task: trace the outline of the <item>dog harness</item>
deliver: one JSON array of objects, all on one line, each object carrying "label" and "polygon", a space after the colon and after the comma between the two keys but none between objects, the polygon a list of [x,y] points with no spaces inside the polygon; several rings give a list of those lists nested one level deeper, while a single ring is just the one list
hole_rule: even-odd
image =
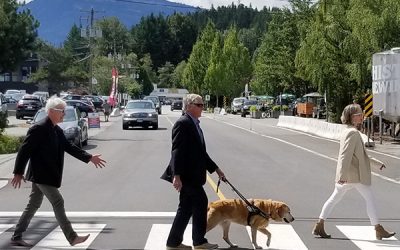
[{"label": "dog harness", "polygon": [[[223,181],[229,184],[235,193],[245,202],[247,206],[245,207],[248,209],[247,224],[248,225],[250,226],[250,221],[252,216],[254,216],[258,215],[262,217],[267,220],[269,220],[269,215],[254,205],[254,201],[253,200],[251,204],[237,189],[225,178]],[[219,178],[216,191],[218,193],[219,186],[221,181]]]},{"label": "dog harness", "polygon": [[253,200],[251,204],[247,199],[246,201],[250,203],[245,207],[248,209],[247,224],[249,227],[250,225],[251,216],[252,217],[258,215],[262,217],[267,220],[269,220],[269,216],[264,212],[256,206],[255,207],[254,202]]}]

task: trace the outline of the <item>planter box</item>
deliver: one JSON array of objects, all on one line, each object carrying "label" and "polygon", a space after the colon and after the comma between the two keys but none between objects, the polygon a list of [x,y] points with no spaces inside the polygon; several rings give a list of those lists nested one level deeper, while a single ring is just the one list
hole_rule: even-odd
[{"label": "planter box", "polygon": [[271,118],[279,118],[280,115],[289,116],[293,116],[292,111],[286,110],[288,111],[278,111],[274,110],[276,111],[271,111]]},{"label": "planter box", "polygon": [[251,118],[260,119],[262,114],[262,112],[260,111],[252,111],[250,112]]}]

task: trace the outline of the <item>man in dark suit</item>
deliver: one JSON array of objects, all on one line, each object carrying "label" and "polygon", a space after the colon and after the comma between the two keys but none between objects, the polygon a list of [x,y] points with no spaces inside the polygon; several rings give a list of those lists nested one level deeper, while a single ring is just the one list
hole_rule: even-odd
[{"label": "man in dark suit", "polygon": [[29,129],[26,137],[17,154],[14,170],[14,176],[11,182],[14,188],[20,188],[21,181],[25,181],[24,173],[28,160],[29,164],[25,179],[32,182],[32,188],[28,203],[24,211],[19,220],[11,240],[11,245],[29,247],[33,246],[22,239],[22,235],[26,230],[31,220],[41,205],[44,195],[49,200],[52,205],[57,220],[66,238],[72,246],[86,241],[89,235],[79,237],[72,227],[70,222],[66,216],[63,198],[58,189],[61,185],[64,161],[64,151],[78,159],[87,163],[90,161],[98,168],[104,167],[105,161],[99,157],[102,155],[92,155],[79,148],[68,141],[64,135],[63,131],[57,124],[63,121],[66,104],[61,98],[50,98],[46,104],[47,117]]},{"label": "man in dark suit", "polygon": [[194,94],[190,94],[184,99],[185,114],[181,116],[175,124],[172,130],[172,150],[170,163],[165,172],[161,178],[172,182],[175,189],[180,192],[178,209],[167,241],[167,249],[193,249],[189,246],[182,244],[183,235],[191,216],[193,221],[192,237],[194,249],[213,249],[218,248],[218,244],[210,244],[205,237],[207,224],[207,213],[208,199],[203,187],[206,181],[206,171],[212,173],[215,171],[221,179],[225,179],[224,173],[218,167],[214,161],[208,156],[202,131],[199,125],[200,121],[198,120],[201,115],[204,104],[201,96]]}]

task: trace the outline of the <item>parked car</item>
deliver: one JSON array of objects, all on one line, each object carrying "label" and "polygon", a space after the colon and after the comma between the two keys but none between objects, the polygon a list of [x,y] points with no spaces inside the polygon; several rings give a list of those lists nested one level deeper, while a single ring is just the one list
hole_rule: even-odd
[{"label": "parked car", "polygon": [[238,98],[234,98],[231,104],[231,108],[232,114],[236,114],[237,112],[241,112],[243,105],[243,104],[247,99],[244,97],[236,97]]},{"label": "parked car", "polygon": [[92,102],[96,110],[99,111],[103,110],[103,106],[104,102],[102,98],[100,96],[86,95],[87,96],[83,96],[83,98],[88,100]]},{"label": "parked car", "polygon": [[250,113],[250,107],[252,106],[256,106],[258,111],[260,109],[260,105],[259,105],[257,100],[246,100],[243,104],[243,106],[241,110],[241,116],[244,117],[248,114]]},{"label": "parked car", "polygon": [[5,90],[7,91],[3,94],[15,94],[19,93],[22,94],[26,94],[26,91],[24,90],[8,89],[10,90]]},{"label": "parked car", "polygon": [[43,91],[37,91],[32,94],[38,96],[42,97],[42,98],[45,103],[47,100],[48,98],[49,100],[50,95],[49,97],[49,92]]},{"label": "parked car", "polygon": [[62,98],[65,100],[82,100],[82,95],[73,94],[69,94],[67,95],[66,95]]},{"label": "parked car", "polygon": [[68,106],[72,106],[78,109],[83,117],[87,117],[87,114],[90,113],[95,112],[95,110],[94,106],[87,103],[83,101],[79,100],[65,100]]},{"label": "parked car", "polygon": [[158,129],[158,113],[155,107],[153,102],[149,100],[131,100],[126,104],[122,120],[122,127],[124,131],[130,127],[139,126],[147,129],[150,125],[154,130]]},{"label": "parked car", "polygon": [[0,93],[0,113],[4,113],[7,114],[8,110],[8,104],[7,106],[8,101],[5,95],[4,95]]},{"label": "parked car", "polygon": [[[81,148],[82,146],[87,145],[88,141],[88,124],[86,119],[82,118],[80,113],[78,109],[71,106],[66,106],[65,110],[65,114],[62,122],[57,125],[63,129],[64,134],[69,141]],[[33,119],[27,122],[31,124],[34,124],[42,120],[48,116],[44,108],[41,108],[36,114]]]},{"label": "parked car", "polygon": [[178,110],[182,110],[183,106],[183,101],[181,100],[175,100],[171,105],[171,111]]},{"label": "parked car", "polygon": [[158,96],[146,96],[142,99],[146,100],[150,100],[153,101],[153,102],[158,113],[159,114],[161,114],[161,104],[159,99]]},{"label": "parked car", "polygon": [[39,110],[43,107],[43,103],[41,98],[37,96],[33,95],[24,95],[21,100],[19,100],[16,106],[16,118],[19,119],[26,117],[24,116],[34,117],[38,110]]}]

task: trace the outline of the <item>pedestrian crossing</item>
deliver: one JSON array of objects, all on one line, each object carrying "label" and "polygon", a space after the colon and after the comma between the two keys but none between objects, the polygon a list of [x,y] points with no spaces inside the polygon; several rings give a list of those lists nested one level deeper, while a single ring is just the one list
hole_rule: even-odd
[{"label": "pedestrian crossing", "polygon": [[[30,249],[37,250],[78,249],[91,249],[90,247],[103,232],[106,228],[108,224],[100,223],[72,223],[73,227],[79,235],[83,235],[90,234],[89,239],[85,242],[76,246],[70,246],[59,226],[52,230],[40,240]],[[363,226],[337,225],[336,228],[350,241],[355,245],[352,249],[371,250],[389,250],[400,249],[400,241],[395,237],[379,241],[375,239],[375,229],[371,226]],[[311,246],[307,247],[305,243],[295,229],[291,224],[277,224],[273,223],[268,226],[268,230],[272,233],[271,243],[268,249],[266,245],[267,237],[258,231],[257,236],[257,244],[265,249],[298,250],[317,249]],[[142,249],[149,250],[156,250],[165,249],[166,241],[172,224],[152,224]],[[183,244],[191,245],[192,225],[188,224],[184,235]],[[16,224],[0,224],[0,238],[3,233],[12,231]],[[251,231],[249,227],[246,227],[247,234],[241,234],[241,237],[247,237],[247,245],[251,245]],[[231,236],[232,241],[236,241],[235,237],[232,231]],[[220,247],[227,247],[224,242]],[[222,235],[222,231],[216,234]]]}]

